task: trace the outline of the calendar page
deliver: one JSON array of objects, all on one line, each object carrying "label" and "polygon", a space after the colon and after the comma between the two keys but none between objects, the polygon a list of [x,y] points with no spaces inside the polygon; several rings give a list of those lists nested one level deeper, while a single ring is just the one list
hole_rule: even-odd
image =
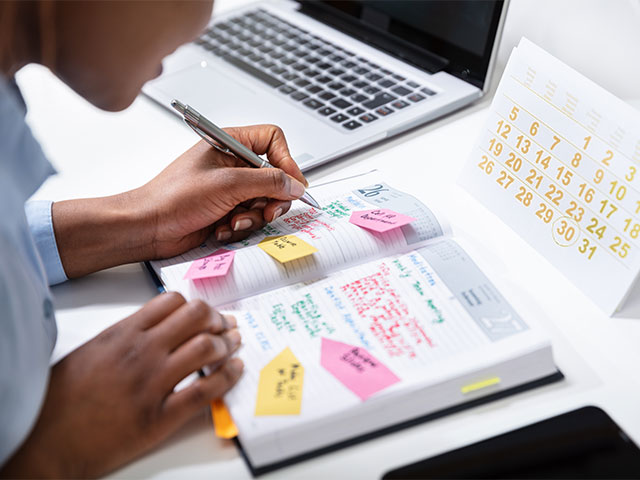
[{"label": "calendar page", "polygon": [[512,53],[491,106],[489,116],[460,178],[460,183],[515,230],[608,313],[614,313],[621,304],[640,271],[640,113],[524,38]]}]

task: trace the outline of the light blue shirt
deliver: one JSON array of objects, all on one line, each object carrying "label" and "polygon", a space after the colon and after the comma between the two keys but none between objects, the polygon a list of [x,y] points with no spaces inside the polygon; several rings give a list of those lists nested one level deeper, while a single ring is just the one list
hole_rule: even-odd
[{"label": "light blue shirt", "polygon": [[0,77],[0,467],[9,458],[26,438],[37,419],[47,388],[50,356],[55,344],[57,332],[49,285],[66,280],[56,245],[51,216],[51,202],[25,202],[54,171],[24,120],[25,106],[15,85]]}]

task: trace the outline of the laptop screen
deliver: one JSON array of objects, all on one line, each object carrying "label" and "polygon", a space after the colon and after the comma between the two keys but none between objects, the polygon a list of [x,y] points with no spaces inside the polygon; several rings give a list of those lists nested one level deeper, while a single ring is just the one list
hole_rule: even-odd
[{"label": "laptop screen", "polygon": [[301,1],[302,11],[346,33],[375,46],[420,68],[432,73],[444,70],[482,88],[484,84],[501,14],[504,4],[503,0],[320,0],[309,1]]}]

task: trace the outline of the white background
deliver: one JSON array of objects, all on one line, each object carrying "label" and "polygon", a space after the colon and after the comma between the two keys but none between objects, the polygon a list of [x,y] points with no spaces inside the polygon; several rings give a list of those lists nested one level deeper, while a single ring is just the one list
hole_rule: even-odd
[{"label": "white background", "polygon": [[[490,97],[465,110],[309,173],[310,182],[376,168],[382,170],[392,187],[412,193],[447,216],[462,243],[524,317],[542,321],[552,336],[557,364],[567,377],[563,382],[512,397],[392,434],[284,469],[262,478],[326,478],[330,477],[375,478],[392,468],[477,441],[573,408],[591,404],[601,406],[640,444],[640,289],[635,290],[621,314],[610,319],[510,229],[456,185],[456,179],[486,118]],[[93,108],[41,67],[29,66],[19,73],[18,79],[29,108],[28,121],[58,171],[36,194],[37,198],[61,199],[111,194],[133,188],[147,181],[197,140],[193,133],[170,114],[141,96],[127,111],[111,115]],[[493,88],[511,51],[523,35],[623,99],[640,107],[638,47],[640,43],[640,2],[636,0],[513,0],[508,15]],[[135,311],[156,293],[139,264],[115,268],[53,288],[60,332],[53,360],[58,359],[105,327]],[[215,438],[206,410],[173,438],[143,458],[113,474],[117,477],[167,477],[247,478],[251,476],[233,443]],[[228,0],[216,2],[216,13],[245,2]]]}]

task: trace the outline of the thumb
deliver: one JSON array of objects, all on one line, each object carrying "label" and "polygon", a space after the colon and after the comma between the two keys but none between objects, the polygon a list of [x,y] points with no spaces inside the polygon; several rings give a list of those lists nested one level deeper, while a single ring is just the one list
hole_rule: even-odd
[{"label": "thumb", "polygon": [[305,187],[301,182],[290,176],[280,169],[276,168],[263,168],[259,169],[251,168],[231,168],[226,176],[229,183],[227,191],[236,204],[255,198],[264,197],[280,200],[293,200],[302,196],[305,192]]}]

